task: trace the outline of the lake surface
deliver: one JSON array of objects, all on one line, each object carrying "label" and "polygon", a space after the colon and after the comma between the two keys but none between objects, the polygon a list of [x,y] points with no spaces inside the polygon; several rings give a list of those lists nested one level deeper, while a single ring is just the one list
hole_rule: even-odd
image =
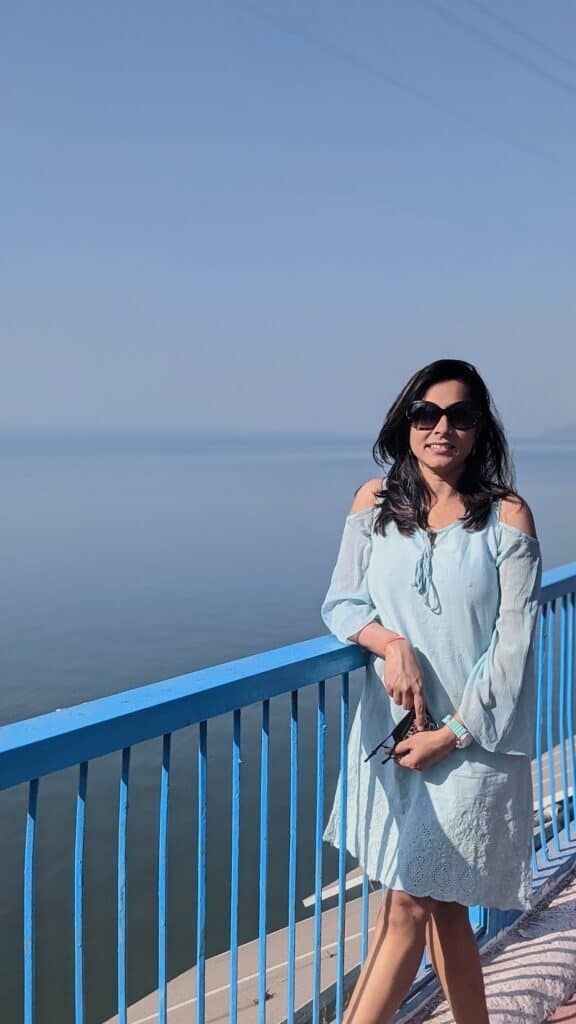
[{"label": "lake surface", "polygon": [[[73,452],[66,454],[2,454],[3,587],[0,597],[0,634],[2,654],[2,724],[322,634],[319,607],[327,588],[346,515],[358,484],[380,472],[370,457],[371,442],[308,439],[229,445],[207,444],[195,452]],[[47,1024],[72,1020],[72,839],[76,773],[64,772],[41,783],[38,849],[38,1019]],[[103,758],[90,767],[88,815],[86,937],[88,1024],[106,1019],[115,1009],[115,860],[118,757]],[[131,1001],[155,987],[155,877],[160,744],[148,743],[134,751],[130,815],[129,980]],[[169,962],[171,976],[194,963],[195,729],[174,736],[171,812]],[[576,445],[545,449],[516,448],[517,488],[533,508],[546,568],[576,560],[573,511],[576,506]],[[209,729],[209,851],[207,955],[227,947],[229,827],[230,720],[214,722]],[[21,963],[15,938],[21,930],[20,874],[26,795],[22,789],[0,794],[4,870],[0,889],[3,1022],[17,1024],[21,1021]],[[284,698],[274,702],[272,716],[270,930],[284,926],[287,831],[288,703]],[[257,854],[257,794],[259,782],[259,710],[251,709],[244,716],[241,942],[253,938],[257,930],[254,865]],[[304,829],[299,837],[298,915],[306,916],[301,901],[311,890],[313,850]],[[313,692],[302,694],[301,764],[315,751]],[[333,699],[328,716],[328,738],[333,747],[326,782],[326,803],[334,792],[338,710]],[[335,853],[326,849],[326,881],[336,876]],[[313,796],[302,786],[302,816],[306,820]]]}]

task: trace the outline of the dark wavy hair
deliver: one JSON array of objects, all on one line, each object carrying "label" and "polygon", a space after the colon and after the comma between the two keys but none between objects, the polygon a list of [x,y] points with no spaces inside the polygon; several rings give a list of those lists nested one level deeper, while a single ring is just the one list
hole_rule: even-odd
[{"label": "dark wavy hair", "polygon": [[374,526],[376,532],[384,535],[387,522],[394,520],[400,533],[410,536],[417,526],[426,529],[432,495],[419,470],[418,462],[409,445],[410,425],[406,417],[406,409],[410,402],[421,399],[431,385],[448,380],[459,380],[467,386],[468,398],[479,406],[481,413],[474,447],[467,459],[457,486],[465,506],[464,528],[470,531],[482,529],[486,524],[494,500],[510,496],[520,497],[515,490],[515,471],[501,421],[487,388],[475,367],[467,362],[455,359],[442,359],[431,363],[416,372],[409,380],[391,406],[373,448],[373,459],[384,468],[391,464],[384,489],[376,493],[378,511]]}]

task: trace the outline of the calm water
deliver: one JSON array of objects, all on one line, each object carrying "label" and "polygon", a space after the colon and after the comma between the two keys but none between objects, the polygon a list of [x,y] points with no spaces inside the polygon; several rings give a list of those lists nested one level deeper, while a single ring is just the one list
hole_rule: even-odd
[{"label": "calm water", "polygon": [[[370,457],[370,444],[305,442],[175,454],[2,455],[3,577],[0,614],[2,653],[2,724],[324,633],[318,609],[329,580],[345,516],[358,483],[378,473]],[[41,784],[38,850],[38,1019],[47,1024],[72,1020],[72,843],[75,773],[65,772]],[[115,1011],[115,859],[118,758],[109,756],[90,766],[88,813],[86,962],[89,1024],[100,1022]],[[131,1001],[156,986],[154,887],[160,744],[147,743],[134,752],[130,814],[129,979]],[[174,737],[171,807],[169,974],[178,974],[194,963],[195,730],[185,730]],[[576,446],[559,451],[516,451],[518,488],[534,509],[546,569],[576,559],[573,510],[576,503]],[[227,948],[230,723],[227,718],[209,727],[209,848],[207,954]],[[15,953],[21,927],[20,867],[23,841],[25,792],[0,793],[3,845],[1,964],[2,1021],[17,1024],[21,1021],[21,964]],[[284,926],[288,783],[287,702],[275,701],[272,717],[270,930]],[[244,716],[241,941],[254,937],[257,930],[255,859],[257,855],[258,717],[256,709]],[[301,901],[312,889],[312,849],[307,829],[299,837],[298,914],[306,916]],[[301,762],[304,768],[314,753],[312,693],[303,695]],[[332,751],[326,785],[327,803],[333,794],[337,735],[336,706],[332,701],[327,732]],[[302,821],[310,820],[312,794],[302,788]],[[325,851],[326,880],[336,876],[335,854]]]}]

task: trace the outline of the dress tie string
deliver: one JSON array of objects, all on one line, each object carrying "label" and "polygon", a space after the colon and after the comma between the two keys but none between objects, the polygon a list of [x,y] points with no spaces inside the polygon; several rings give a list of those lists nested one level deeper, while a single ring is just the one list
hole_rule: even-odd
[{"label": "dress tie string", "polygon": [[432,557],[433,545],[428,532],[426,535],[426,545],[422,554],[416,564],[413,585],[423,597],[425,605],[435,614],[441,613],[441,605],[437,589],[433,581],[433,564]]}]

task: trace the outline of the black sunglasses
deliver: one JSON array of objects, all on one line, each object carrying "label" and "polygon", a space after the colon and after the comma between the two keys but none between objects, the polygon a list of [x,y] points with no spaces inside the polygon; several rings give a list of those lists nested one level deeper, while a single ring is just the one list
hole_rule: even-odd
[{"label": "black sunglasses", "polygon": [[437,404],[429,401],[418,400],[410,403],[406,410],[406,417],[411,425],[420,430],[429,430],[435,427],[442,415],[446,414],[449,423],[455,430],[469,430],[478,424],[481,418],[481,412],[477,405],[470,401],[463,401],[457,402],[444,409],[440,408]]},{"label": "black sunglasses", "polygon": [[[365,763],[379,751],[384,751],[386,755],[382,761],[382,765],[395,756],[395,748],[397,743],[418,731],[416,724],[416,717],[413,707],[397,724],[390,734],[381,741],[364,759]],[[434,720],[426,710],[424,731],[431,731],[436,730],[442,726]]]},{"label": "black sunglasses", "polygon": [[[415,713],[412,708],[397,724],[390,734],[381,741],[364,759],[365,763],[379,751],[384,751],[386,755],[382,761],[382,764],[386,764],[394,755],[394,750],[397,743],[406,738],[415,720]],[[389,743],[390,739],[394,742]]]}]

